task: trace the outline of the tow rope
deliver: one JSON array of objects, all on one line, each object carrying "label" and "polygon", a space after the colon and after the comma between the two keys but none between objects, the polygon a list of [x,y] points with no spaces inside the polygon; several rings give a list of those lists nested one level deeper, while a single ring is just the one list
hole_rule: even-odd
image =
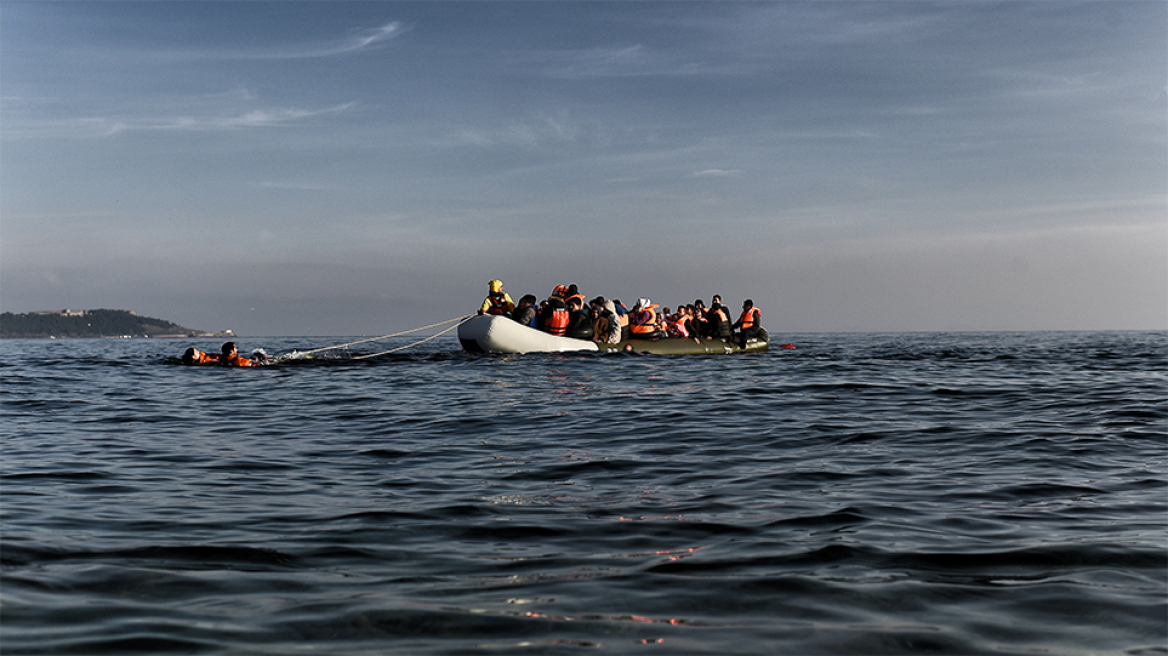
[{"label": "tow rope", "polygon": [[474,315],[465,315],[459,317],[412,329],[382,336],[304,351],[296,351],[276,358],[277,361],[302,358],[313,354],[396,337],[452,323],[456,324],[433,335],[406,345],[378,353],[366,355],[356,356],[352,359],[366,359],[399,351],[429,341],[453,330]]}]

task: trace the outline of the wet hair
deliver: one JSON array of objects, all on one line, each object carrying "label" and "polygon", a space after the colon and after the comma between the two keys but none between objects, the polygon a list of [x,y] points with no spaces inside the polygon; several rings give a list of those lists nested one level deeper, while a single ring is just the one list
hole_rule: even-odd
[{"label": "wet hair", "polygon": [[183,353],[182,358],[182,363],[188,365],[193,364],[196,350],[192,346]]},{"label": "wet hair", "polygon": [[237,350],[236,344],[230,341],[223,344],[221,348],[221,353],[225,356],[230,354],[233,351]]},{"label": "wet hair", "polygon": [[531,294],[527,294],[522,296],[519,302],[521,303],[526,302],[531,303],[529,304],[534,305],[537,303],[537,299],[535,295]]}]

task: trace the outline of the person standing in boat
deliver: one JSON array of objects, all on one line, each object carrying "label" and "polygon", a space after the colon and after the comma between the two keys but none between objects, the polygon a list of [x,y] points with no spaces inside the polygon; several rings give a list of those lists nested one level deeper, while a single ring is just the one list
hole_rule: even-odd
[{"label": "person standing in boat", "polygon": [[740,346],[745,349],[747,340],[758,336],[761,325],[761,313],[759,309],[755,307],[751,299],[746,299],[743,304],[743,310],[737,321],[731,326],[732,330],[737,330]]},{"label": "person standing in boat", "polygon": [[732,335],[731,324],[728,314],[725,309],[720,303],[720,296],[715,296],[710,307],[707,312],[706,316],[707,320],[707,336],[724,341],[731,339]]},{"label": "person standing in boat", "polygon": [[489,281],[489,293],[483,302],[479,310],[478,314],[509,315],[515,309],[515,305],[511,298],[503,289],[503,281],[496,279]]}]

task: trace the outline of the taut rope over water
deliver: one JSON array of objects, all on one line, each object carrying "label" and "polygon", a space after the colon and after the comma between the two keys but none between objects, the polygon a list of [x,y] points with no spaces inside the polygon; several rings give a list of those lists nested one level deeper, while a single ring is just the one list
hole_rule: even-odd
[{"label": "taut rope over water", "polygon": [[412,329],[382,336],[304,351],[298,351],[276,358],[280,360],[294,359],[325,351],[332,350],[377,341],[408,334],[451,323],[455,324],[431,336],[404,346],[379,353],[354,357],[353,359],[365,359],[387,354],[426,342],[457,328],[460,324],[475,315],[465,315],[459,317]]}]

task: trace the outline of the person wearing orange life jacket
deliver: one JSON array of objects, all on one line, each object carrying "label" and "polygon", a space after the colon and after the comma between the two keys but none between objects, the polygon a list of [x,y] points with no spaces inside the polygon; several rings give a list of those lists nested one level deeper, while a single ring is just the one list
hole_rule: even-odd
[{"label": "person wearing orange life jacket", "polygon": [[257,366],[257,362],[240,356],[234,342],[225,342],[221,348],[221,355],[218,363],[224,366],[239,367],[248,367]]},{"label": "person wearing orange life jacket", "polygon": [[570,320],[569,310],[562,294],[566,293],[567,287],[560,285],[555,288],[552,295],[547,300],[539,315],[539,328],[545,332],[559,336],[564,336],[568,327]]},{"label": "person wearing orange life jacket", "polygon": [[659,306],[647,298],[640,298],[630,314],[629,324],[631,337],[637,339],[659,339],[665,335],[658,321],[655,309]]},{"label": "person wearing orange life jacket", "polygon": [[489,281],[489,293],[483,302],[478,312],[479,314],[510,315],[514,309],[515,305],[511,298],[503,289],[503,284],[501,280],[496,279]]},{"label": "person wearing orange life jacket", "polygon": [[582,308],[588,304],[585,296],[579,292],[578,287],[574,282],[573,284],[568,285],[566,289],[563,297],[565,301],[570,303],[572,298],[579,298]]},{"label": "person wearing orange life jacket", "polygon": [[206,353],[192,347],[183,352],[182,363],[185,365],[194,365],[213,364],[218,363],[220,358],[219,354],[213,353]]},{"label": "person wearing orange life jacket", "polygon": [[751,299],[746,299],[743,304],[743,310],[740,316],[736,322],[732,324],[731,328],[738,331],[738,335],[740,342],[740,346],[744,348],[748,339],[758,336],[761,325],[761,313],[759,309],[755,307]]}]

